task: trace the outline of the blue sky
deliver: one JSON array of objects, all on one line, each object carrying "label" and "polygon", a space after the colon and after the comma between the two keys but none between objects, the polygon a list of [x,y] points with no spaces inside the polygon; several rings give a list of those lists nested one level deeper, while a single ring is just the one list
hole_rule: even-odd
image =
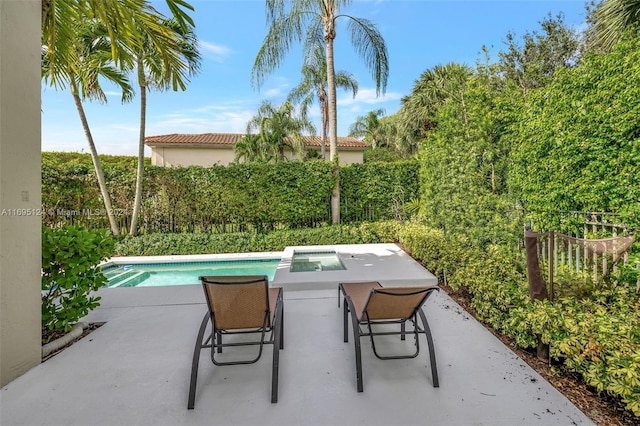
[{"label": "blue sky", "polygon": [[[341,12],[373,21],[385,39],[389,53],[390,74],[385,95],[376,98],[375,83],[363,63],[353,50],[348,35],[339,31],[345,26],[339,23],[336,41],[336,69],[351,72],[359,82],[360,89],[355,99],[347,92],[338,92],[338,135],[346,137],[350,125],[360,116],[371,110],[383,108],[388,116],[398,111],[401,97],[410,94],[414,83],[425,70],[439,64],[456,62],[474,65],[484,44],[489,47],[494,61],[509,30],[520,36],[526,32],[540,29],[538,23],[548,14],[564,13],[566,23],[580,29],[585,24],[584,0],[533,1],[523,0],[354,0],[352,4]],[[250,73],[253,62],[267,32],[263,0],[191,0],[203,60],[200,74],[194,77],[185,92],[152,92],[148,94],[147,136],[175,133],[242,132],[262,101],[269,98],[276,106],[282,103],[291,89],[300,82],[301,46],[294,46],[281,67],[273,72],[258,91],[251,86]],[[85,109],[99,154],[137,155],[139,98],[128,104],[121,104],[120,95],[115,88],[104,85],[109,97],[107,105],[85,102]],[[42,86],[42,150],[88,152],[88,146],[70,93]],[[316,107],[311,113],[319,130],[319,111]],[[163,0],[152,2],[161,10],[165,10]]]}]

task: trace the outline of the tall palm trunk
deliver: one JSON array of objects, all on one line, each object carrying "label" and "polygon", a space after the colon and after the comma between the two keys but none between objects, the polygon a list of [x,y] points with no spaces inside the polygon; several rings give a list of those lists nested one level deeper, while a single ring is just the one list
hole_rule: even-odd
[{"label": "tall palm trunk", "polygon": [[321,156],[322,160],[326,160],[326,150],[328,127],[328,115],[327,96],[323,85],[319,90],[319,101],[321,109],[322,122],[321,149]]},{"label": "tall palm trunk", "polygon": [[322,126],[321,149],[321,156],[322,160],[326,160],[326,149],[328,133],[328,122],[327,111],[326,107],[327,106],[323,107],[322,116]]},{"label": "tall palm trunk", "polygon": [[333,173],[335,181],[335,185],[332,191],[331,202],[331,208],[332,224],[336,224],[340,223],[340,174],[339,159],[337,149],[337,118],[336,95],[334,56],[333,42],[335,38],[335,30],[333,26],[333,20],[330,20],[330,26],[325,25],[325,33],[327,70],[328,104],[330,155],[330,159],[333,163],[334,168]]},{"label": "tall palm trunk", "polygon": [[[140,87],[140,127],[139,132],[138,155],[135,193],[133,210],[129,234],[134,237],[137,232],[137,227],[138,219],[141,208],[142,189],[144,170],[144,148],[146,121],[146,83],[143,75],[139,75]],[[138,67],[138,74],[143,73],[143,65],[139,60]]]},{"label": "tall palm trunk", "polygon": [[90,149],[93,162],[99,186],[104,202],[104,204],[112,232],[115,236],[119,234],[119,228],[114,216],[109,193],[108,193],[105,180],[104,175],[93,139],[83,107],[81,99],[76,88],[74,86],[73,96],[82,124]]}]

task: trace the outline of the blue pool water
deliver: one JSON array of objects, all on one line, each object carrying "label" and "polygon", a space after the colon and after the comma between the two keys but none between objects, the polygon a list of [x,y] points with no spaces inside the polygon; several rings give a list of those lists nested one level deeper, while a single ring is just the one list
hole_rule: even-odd
[{"label": "blue pool water", "polygon": [[309,272],[328,271],[345,270],[346,268],[335,251],[294,251],[294,252],[290,269],[291,272]]},{"label": "blue pool water", "polygon": [[104,273],[109,280],[107,287],[134,287],[179,285],[200,284],[199,277],[209,275],[267,275],[270,281],[272,281],[279,263],[279,258],[273,259],[249,260],[236,260],[195,262],[132,264],[112,266],[105,268]]}]

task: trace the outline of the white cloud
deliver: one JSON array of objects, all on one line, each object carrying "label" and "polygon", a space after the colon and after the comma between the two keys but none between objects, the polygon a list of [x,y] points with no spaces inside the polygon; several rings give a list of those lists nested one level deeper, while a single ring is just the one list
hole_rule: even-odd
[{"label": "white cloud", "polygon": [[202,54],[206,57],[212,59],[217,62],[222,62],[232,53],[231,49],[225,46],[201,40],[198,41],[199,48]]},{"label": "white cloud", "polygon": [[348,106],[362,104],[372,105],[373,104],[379,104],[391,101],[396,101],[402,98],[402,94],[395,92],[388,92],[384,95],[376,96],[376,90],[372,88],[363,88],[358,90],[358,92],[355,98],[351,96],[347,95],[340,96],[337,100],[337,104],[341,106]]},{"label": "white cloud", "polygon": [[120,131],[133,132],[139,132],[139,122],[137,125],[129,124],[131,125],[121,124],[113,124],[109,126],[108,125],[108,129],[112,129]]},{"label": "white cloud", "polygon": [[279,102],[285,98],[285,93],[288,92],[291,85],[288,79],[282,76],[275,76],[273,79],[272,87],[268,88],[261,92],[261,97],[266,98],[270,100],[275,103]]},{"label": "white cloud", "polygon": [[282,91],[281,88],[273,88],[266,91],[265,90],[264,96],[271,98],[278,97],[282,95]]}]

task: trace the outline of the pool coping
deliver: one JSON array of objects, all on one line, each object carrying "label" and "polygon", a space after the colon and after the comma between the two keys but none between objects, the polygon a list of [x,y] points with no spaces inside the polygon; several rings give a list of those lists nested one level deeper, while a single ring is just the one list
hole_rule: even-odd
[{"label": "pool coping", "polygon": [[251,253],[235,253],[213,254],[187,255],[142,256],[115,256],[106,261],[98,265],[103,268],[124,264],[137,264],[160,263],[189,262],[223,261],[228,260],[260,260],[276,258],[282,258],[284,252],[255,252]]}]

